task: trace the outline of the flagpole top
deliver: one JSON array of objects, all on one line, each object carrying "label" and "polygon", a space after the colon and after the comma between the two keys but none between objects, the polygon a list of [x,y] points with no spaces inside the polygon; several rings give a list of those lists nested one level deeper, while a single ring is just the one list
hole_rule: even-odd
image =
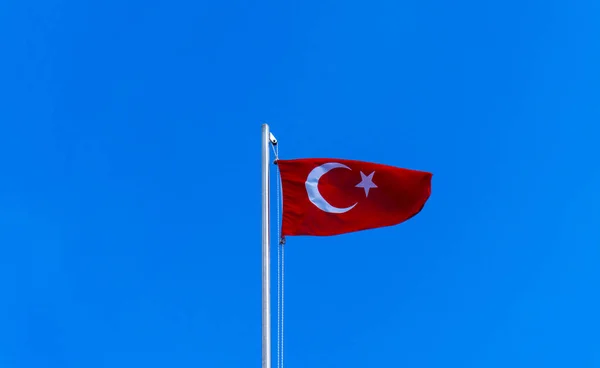
[{"label": "flagpole top", "polygon": [[262,124],[263,131],[265,131],[266,130],[269,134],[269,140],[273,145],[277,145],[278,142],[274,135],[270,132],[270,129],[269,124],[265,123]]}]

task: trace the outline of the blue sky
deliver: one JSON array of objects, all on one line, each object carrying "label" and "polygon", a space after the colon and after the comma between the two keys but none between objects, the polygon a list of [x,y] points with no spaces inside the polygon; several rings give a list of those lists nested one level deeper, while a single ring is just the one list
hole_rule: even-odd
[{"label": "blue sky", "polygon": [[599,367],[600,359],[599,243],[600,173],[597,165],[600,112],[599,3],[591,0],[563,1],[304,1],[27,1],[7,0],[0,3],[0,163],[0,366],[5,367],[260,367],[260,124],[267,120],[279,140],[282,158],[336,157],[369,161],[434,172],[432,197],[418,216],[399,226],[327,238],[290,237],[286,246],[286,365],[290,367]]}]

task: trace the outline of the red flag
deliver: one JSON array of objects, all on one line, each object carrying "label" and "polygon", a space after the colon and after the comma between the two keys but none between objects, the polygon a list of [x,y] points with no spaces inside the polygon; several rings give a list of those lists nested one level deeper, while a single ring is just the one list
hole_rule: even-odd
[{"label": "red flag", "polygon": [[418,214],[424,206],[430,195],[431,189],[431,173],[400,168],[374,163],[351,160],[338,159],[310,158],[311,159],[278,160],[282,183],[283,199],[283,215],[282,236],[293,235],[315,235],[320,236],[333,235],[399,224]]}]

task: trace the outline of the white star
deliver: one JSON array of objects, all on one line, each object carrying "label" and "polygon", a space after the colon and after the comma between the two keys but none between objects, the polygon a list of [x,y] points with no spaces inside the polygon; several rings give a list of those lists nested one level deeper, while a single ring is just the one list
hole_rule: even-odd
[{"label": "white star", "polygon": [[362,179],[360,183],[355,186],[358,187],[364,188],[366,196],[367,198],[370,188],[377,188],[377,185],[374,184],[372,180],[374,173],[374,172],[367,176],[361,170],[360,174]]}]

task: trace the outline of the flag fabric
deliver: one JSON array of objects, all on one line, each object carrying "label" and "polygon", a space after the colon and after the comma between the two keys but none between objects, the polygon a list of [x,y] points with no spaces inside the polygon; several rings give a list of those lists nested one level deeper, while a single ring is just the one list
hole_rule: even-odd
[{"label": "flag fabric", "polygon": [[303,235],[328,236],[399,224],[418,214],[424,206],[431,193],[431,173],[354,160],[318,158],[305,158],[307,159],[278,160],[283,194],[283,211],[282,236]]}]

